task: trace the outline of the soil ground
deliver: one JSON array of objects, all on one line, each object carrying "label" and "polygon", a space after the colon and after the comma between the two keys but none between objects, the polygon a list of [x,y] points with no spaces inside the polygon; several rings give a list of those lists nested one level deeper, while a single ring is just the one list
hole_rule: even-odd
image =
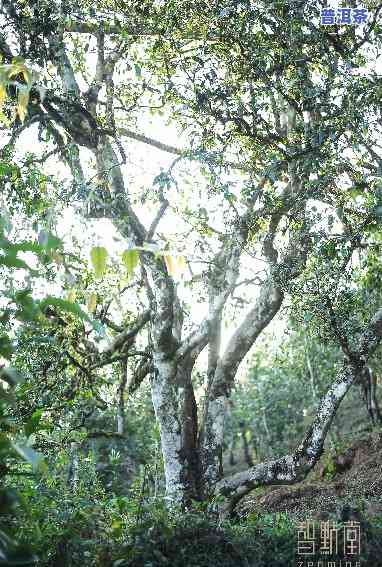
[{"label": "soil ground", "polygon": [[253,514],[287,512],[296,520],[317,519],[326,519],[333,515],[341,517],[345,514],[344,510],[351,509],[354,515],[360,514],[364,517],[382,517],[382,433],[378,432],[357,440],[343,452],[335,455],[327,451],[305,481],[292,486],[283,486],[260,488],[248,495],[240,504],[237,511],[239,516],[247,516]]}]

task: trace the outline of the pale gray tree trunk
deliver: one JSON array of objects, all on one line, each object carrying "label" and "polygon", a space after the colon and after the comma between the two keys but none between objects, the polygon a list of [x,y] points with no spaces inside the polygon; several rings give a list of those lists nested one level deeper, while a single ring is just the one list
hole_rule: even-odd
[{"label": "pale gray tree trunk", "polygon": [[232,386],[240,363],[254,343],[257,337],[273,318],[280,308],[282,300],[282,293],[270,283],[262,289],[256,306],[247,316],[242,324],[234,334],[223,356],[219,359],[208,399],[208,410],[205,417],[203,441],[203,470],[207,484],[212,488],[222,477],[221,458],[224,430],[224,422]]},{"label": "pale gray tree trunk", "polygon": [[166,483],[166,493],[169,499],[175,503],[188,505],[190,498],[197,499],[199,495],[199,469],[197,443],[197,415],[196,404],[190,382],[190,369],[176,368],[176,364],[172,361],[155,360],[154,364],[155,368],[151,382],[152,398],[157,420],[159,425]]}]

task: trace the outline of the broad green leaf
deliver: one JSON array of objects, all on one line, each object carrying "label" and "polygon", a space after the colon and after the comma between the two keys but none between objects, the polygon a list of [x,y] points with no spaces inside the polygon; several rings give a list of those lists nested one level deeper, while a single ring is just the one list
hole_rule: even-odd
[{"label": "broad green leaf", "polygon": [[89,296],[87,303],[87,307],[90,312],[93,313],[95,312],[97,305],[97,294],[95,293],[91,293]]},{"label": "broad green leaf", "polygon": [[184,256],[178,255],[174,256],[168,255],[164,255],[164,259],[168,272],[171,276],[175,276],[179,275],[184,272],[186,265],[186,261]]},{"label": "broad green leaf", "polygon": [[0,247],[4,248],[8,253],[12,252],[16,254],[20,251],[25,252],[29,251],[38,254],[44,251],[40,245],[35,242],[28,242],[28,241],[17,243],[11,243],[9,241]]},{"label": "broad green leaf", "polygon": [[18,258],[17,258],[13,255],[7,255],[5,256],[0,256],[0,265],[3,265],[9,267],[22,268],[30,271],[34,273],[36,273],[36,271],[31,269],[26,262]]},{"label": "broad green leaf", "polygon": [[101,278],[104,274],[106,270],[107,261],[108,255],[106,248],[98,246],[91,248],[90,255],[96,278]]},{"label": "broad green leaf", "polygon": [[168,272],[170,275],[174,275],[175,273],[175,264],[174,259],[172,256],[168,255],[164,255],[164,259]]},{"label": "broad green leaf", "polygon": [[125,250],[122,254],[122,261],[127,270],[129,277],[133,275],[135,267],[136,267],[139,261],[139,254],[137,250],[135,249],[131,249],[129,250]]},{"label": "broad green leaf", "polygon": [[6,99],[6,91],[4,83],[0,81],[0,111],[3,107]]}]

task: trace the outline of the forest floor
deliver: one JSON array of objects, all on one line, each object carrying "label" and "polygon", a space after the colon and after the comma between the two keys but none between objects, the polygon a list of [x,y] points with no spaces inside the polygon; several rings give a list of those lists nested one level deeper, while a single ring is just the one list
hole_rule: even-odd
[{"label": "forest floor", "polygon": [[382,433],[373,433],[359,439],[342,452],[336,454],[326,451],[318,464],[305,481],[291,486],[273,486],[256,490],[246,497],[240,505],[237,512],[239,516],[246,517],[251,514],[286,512],[293,518],[299,521],[309,519],[323,520],[333,516],[344,519],[350,508],[355,520],[358,515],[370,518],[382,516]]},{"label": "forest floor", "polygon": [[[156,525],[149,538],[145,536],[141,541],[139,550],[135,542],[133,561],[127,566],[137,567],[169,565],[176,567],[382,567],[382,433],[371,433],[354,440],[336,454],[327,448],[318,464],[305,481],[296,485],[259,488],[248,495],[236,509],[236,518],[218,525],[201,516],[186,515],[166,532],[163,527]],[[301,522],[311,520],[315,527],[312,538],[314,551],[306,558],[300,551]],[[331,549],[329,556],[322,546],[322,521],[335,527],[337,545]],[[359,522],[359,551],[348,552],[347,521]],[[248,466],[240,459],[235,466],[236,471]]]},{"label": "forest floor", "polygon": [[[362,438],[354,439],[342,451],[335,453],[327,449],[318,464],[305,481],[296,485],[260,488],[249,494],[238,506],[236,518],[217,520],[215,515],[208,515],[203,507],[178,515],[169,514],[163,501],[144,502],[140,492],[137,500],[126,501],[132,511],[128,513],[115,507],[118,499],[106,500],[103,507],[90,505],[90,511],[79,513],[76,507],[56,533],[54,523],[48,524],[44,516],[42,526],[49,525],[51,536],[49,554],[43,537],[36,553],[41,559],[37,567],[165,567],[382,567],[382,432],[366,435]],[[300,521],[312,520],[317,527],[313,537],[315,553],[304,562],[299,550]],[[321,521],[337,524],[338,546],[330,556],[322,554]],[[360,553],[350,555],[345,551],[346,537],[345,522],[351,519],[360,523]],[[59,510],[50,516],[60,518],[63,512]],[[87,500],[82,494],[75,506]],[[241,461],[235,466],[243,468],[247,465]],[[126,527],[122,526],[121,517],[126,519]],[[114,520],[109,528],[110,517]]]}]

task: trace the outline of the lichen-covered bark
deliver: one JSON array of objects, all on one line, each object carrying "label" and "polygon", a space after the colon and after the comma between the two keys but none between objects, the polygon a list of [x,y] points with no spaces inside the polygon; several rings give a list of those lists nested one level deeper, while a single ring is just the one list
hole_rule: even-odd
[{"label": "lichen-covered bark", "polygon": [[183,499],[184,488],[182,482],[183,473],[182,468],[182,463],[180,455],[182,438],[181,433],[181,425],[178,412],[178,390],[176,382],[176,369],[173,361],[165,360],[160,353],[154,353],[154,371],[151,380],[151,391],[153,404],[160,431],[161,445],[164,465],[166,484],[166,494],[173,501],[181,503]]},{"label": "lichen-covered bark", "polygon": [[216,487],[216,492],[227,497],[229,502],[227,509],[231,510],[240,499],[251,490],[259,486],[283,484],[291,484],[303,480],[321,456],[326,435],[340,403],[357,376],[357,371],[350,363],[345,363],[336,381],[328,391],[319,405],[316,416],[304,439],[293,454],[287,455],[274,460],[258,464],[247,470],[236,474],[219,482]]},{"label": "lichen-covered bark", "polygon": [[[152,343],[152,360],[142,367],[135,385],[151,370],[151,390],[153,404],[160,429],[161,443],[165,467],[167,497],[173,502],[184,503],[186,496],[194,495],[198,484],[198,463],[196,443],[197,433],[197,423],[196,408],[191,379],[191,372],[194,360],[186,356],[176,359],[175,353],[180,344],[182,323],[182,313],[172,278],[168,274],[163,260],[148,252],[142,252],[141,259],[146,275],[146,286],[150,303],[150,315],[147,311],[137,323],[139,330],[150,318]],[[96,160],[98,185],[89,187],[88,204],[88,214],[96,216],[104,216],[112,219],[120,233],[140,247],[147,238],[146,231],[132,207],[120,167],[121,161],[107,135],[100,135],[93,150]],[[100,85],[104,80],[107,88],[107,118],[113,127],[112,93],[113,89],[112,74],[116,59],[106,60],[103,53],[103,39],[98,36],[98,45],[99,53],[95,78],[86,96],[89,102],[89,109],[95,116]],[[59,67],[64,87],[67,92],[72,91],[75,79],[66,55],[63,51]],[[134,327],[122,331],[106,351],[105,356],[127,342],[135,331]],[[130,382],[129,390],[134,386]]]},{"label": "lichen-covered bark", "polygon": [[151,381],[152,400],[160,430],[161,443],[166,481],[166,494],[170,501],[182,505],[187,505],[191,500],[199,497],[199,464],[197,442],[197,410],[191,380],[191,372],[193,364],[189,362],[179,367],[173,360],[165,359],[158,353],[154,354],[154,371]]}]

